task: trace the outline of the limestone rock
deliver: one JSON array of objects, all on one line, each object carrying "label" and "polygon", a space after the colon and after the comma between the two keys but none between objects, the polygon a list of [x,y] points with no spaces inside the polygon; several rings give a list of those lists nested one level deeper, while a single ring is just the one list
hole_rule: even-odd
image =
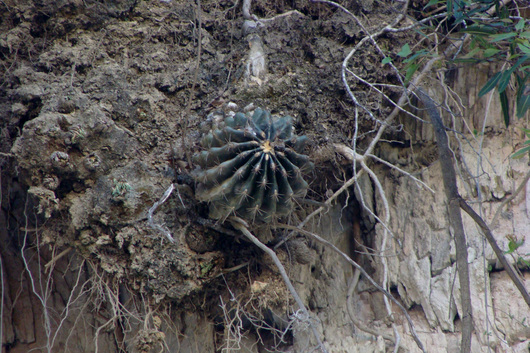
[{"label": "limestone rock", "polygon": [[[528,344],[530,340],[530,311],[528,307],[521,298],[520,294],[513,283],[505,272],[491,273],[491,287],[495,319],[494,323],[499,330],[510,345],[515,343],[526,342],[526,349],[528,349]],[[526,285],[527,291],[530,291],[530,275],[526,272],[523,280]]]},{"label": "limestone rock", "polygon": [[431,279],[430,262],[428,258],[424,258],[420,260],[409,257],[402,262],[400,267],[401,275],[401,285],[400,295],[407,305],[411,306],[414,302],[421,305],[429,323],[433,327],[437,327],[438,321],[429,300],[431,289]]},{"label": "limestone rock", "polygon": [[453,280],[456,274],[453,267],[451,267],[446,269],[438,276],[431,278],[431,290],[429,300],[435,314],[442,330],[454,332],[454,319],[456,315],[456,308],[452,291],[460,290],[453,285]]}]

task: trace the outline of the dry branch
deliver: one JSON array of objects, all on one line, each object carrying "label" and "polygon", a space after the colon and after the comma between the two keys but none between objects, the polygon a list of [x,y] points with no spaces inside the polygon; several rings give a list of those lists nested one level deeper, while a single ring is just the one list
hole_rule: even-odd
[{"label": "dry branch", "polygon": [[153,229],[157,229],[167,237],[170,242],[175,243],[175,240],[168,229],[160,224],[156,224],[153,220],[153,215],[156,210],[160,205],[164,203],[171,194],[174,189],[174,184],[171,184],[169,188],[165,192],[160,200],[154,203],[152,207],[149,209],[147,218],[149,224]]},{"label": "dry branch", "polygon": [[505,270],[523,297],[528,306],[530,307],[530,296],[526,289],[522,280],[518,275],[512,266],[505,257],[503,252],[498,245],[491,231],[483,219],[462,199],[460,199],[460,206],[478,225],[482,230],[484,234],[490,245],[494,251],[498,259],[504,267]]},{"label": "dry branch", "polygon": [[358,320],[355,314],[353,306],[353,296],[354,292],[359,280],[360,274],[360,270],[356,269],[353,276],[352,280],[348,288],[346,301],[347,311],[350,319],[357,328],[365,332],[375,336],[380,336],[387,340],[392,341],[395,345],[395,339],[391,336],[384,333],[376,330],[364,325],[360,320]]},{"label": "dry branch", "polygon": [[503,200],[501,204],[497,210],[490,224],[490,227],[494,227],[498,218],[499,217],[501,213],[503,208],[510,202],[516,198],[517,196],[522,190],[530,179],[530,171],[529,171],[519,186],[511,196]]},{"label": "dry branch", "polygon": [[302,319],[308,322],[320,348],[323,353],[328,353],[322,342],[319,334],[315,327],[311,322],[311,318],[309,313],[300,297],[291,282],[284,267],[274,251],[261,242],[248,230],[246,222],[238,217],[231,217],[229,220],[233,226],[244,234],[248,239],[265,252],[272,258],[280,273],[288,289],[299,307],[299,309],[302,313]]},{"label": "dry branch", "polygon": [[446,131],[437,108],[432,98],[425,93],[422,89],[418,88],[416,91],[426,108],[432,122],[437,142],[442,172],[444,188],[448,206],[448,213],[450,225],[453,229],[456,252],[456,257],[458,272],[460,283],[460,289],[462,305],[462,327],[461,352],[470,352],[473,327],[473,318],[471,300],[469,273],[467,244],[460,209],[460,196],[458,191],[455,171],[451,152]]},{"label": "dry branch", "polygon": [[52,258],[48,263],[46,263],[44,267],[45,271],[49,271],[47,270],[52,266],[60,259],[69,253],[73,248],[67,248],[57,255]]},{"label": "dry branch", "polygon": [[412,320],[407,311],[398,300],[397,300],[385,289],[378,284],[364,269],[346,254],[336,247],[335,245],[316,234],[299,228],[297,227],[283,224],[279,224],[277,227],[291,230],[306,235],[310,236],[319,242],[327,246],[328,246],[344,258],[348,262],[358,270],[374,287],[380,291],[390,300],[401,309],[406,318],[414,340],[419,348],[424,352],[426,352],[424,347],[415,330]]}]

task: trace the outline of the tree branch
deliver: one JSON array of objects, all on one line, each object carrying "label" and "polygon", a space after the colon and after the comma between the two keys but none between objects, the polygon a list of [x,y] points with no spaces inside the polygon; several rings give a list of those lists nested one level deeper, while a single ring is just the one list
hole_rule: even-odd
[{"label": "tree branch", "polygon": [[311,322],[309,313],[300,297],[291,282],[284,267],[274,251],[261,242],[247,229],[247,225],[245,221],[238,217],[231,217],[229,220],[233,226],[235,228],[243,233],[248,239],[265,252],[272,258],[280,273],[287,287],[291,293],[303,315],[303,317],[309,324],[320,348],[323,353],[328,353],[322,342],[319,334],[315,327]]},{"label": "tree branch", "polygon": [[283,224],[279,224],[277,227],[291,230],[306,235],[310,236],[319,242],[331,248],[340,255],[348,262],[358,270],[374,287],[380,291],[389,299],[396,305],[401,309],[407,320],[411,333],[415,342],[422,352],[426,352],[424,347],[416,332],[414,325],[410,316],[407,311],[399,301],[395,298],[385,289],[378,284],[362,267],[353,260],[346,254],[339,249],[332,243],[328,241],[316,234],[299,228],[295,226],[292,226]]},{"label": "tree branch", "polygon": [[460,283],[460,290],[462,305],[462,325],[461,352],[470,352],[473,327],[473,318],[471,301],[467,246],[460,208],[460,202],[461,198],[458,191],[455,171],[447,135],[440,115],[434,101],[420,87],[416,91],[425,106],[433,125],[438,147],[443,179],[445,193],[448,204],[448,213],[450,225],[453,228],[454,238],[456,248],[457,266]]},{"label": "tree branch", "polygon": [[530,296],[525,287],[521,279],[516,272],[513,267],[508,261],[504,255],[503,251],[501,250],[489,228],[482,218],[462,199],[460,199],[460,206],[479,226],[482,230],[491,247],[492,247],[497,257],[501,263],[504,267],[509,276],[517,288],[520,292],[529,307],[530,307]]},{"label": "tree branch", "polygon": [[529,171],[519,186],[511,196],[503,200],[503,201],[497,210],[490,224],[491,227],[494,227],[497,220],[501,213],[503,208],[517,196],[527,184],[528,180],[530,180],[530,171]]}]

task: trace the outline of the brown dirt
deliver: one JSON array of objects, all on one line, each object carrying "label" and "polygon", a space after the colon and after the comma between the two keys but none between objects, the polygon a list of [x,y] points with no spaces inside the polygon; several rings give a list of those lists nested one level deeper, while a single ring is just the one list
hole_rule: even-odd
[{"label": "brown dirt", "polygon": [[[301,14],[275,20],[259,30],[266,47],[269,74],[263,84],[248,83],[240,73],[249,47],[241,34],[242,10],[231,1],[203,1],[200,13],[201,54],[198,58],[197,14],[188,1],[34,1],[5,1],[0,4],[0,88],[2,192],[1,220],[6,226],[1,241],[3,263],[15,258],[4,270],[12,297],[18,292],[21,272],[24,276],[23,297],[8,306],[10,313],[4,320],[3,344],[14,352],[42,345],[43,336],[21,328],[37,317],[25,318],[17,308],[30,302],[29,278],[18,255],[27,234],[27,255],[36,256],[45,264],[64,249],[74,249],[56,262],[56,271],[64,272],[71,289],[77,272],[68,266],[84,261],[88,277],[97,274],[103,283],[111,283],[137,298],[141,296],[150,303],[204,310],[206,315],[214,315],[219,293],[226,297],[225,282],[239,292],[249,292],[248,277],[263,282],[280,283],[263,277],[271,269],[255,248],[207,220],[206,206],[195,201],[188,157],[200,149],[198,142],[209,113],[234,101],[241,109],[249,103],[295,117],[297,133],[310,136],[309,154],[318,167],[312,176],[310,198],[321,201],[328,190],[335,190],[341,183],[336,172],[341,160],[332,152],[331,143],[349,142],[353,134],[353,107],[340,79],[340,66],[345,55],[364,34],[346,15],[327,6],[294,1],[256,1],[252,12],[260,17],[271,17],[296,8]],[[351,62],[366,80],[395,83],[395,76],[380,64],[381,58],[367,46]],[[147,224],[147,211],[173,182],[178,188],[156,214],[155,221],[166,225],[178,242],[173,246]],[[361,84],[350,84],[360,100],[383,117],[390,109]],[[395,14],[387,7],[374,3],[366,14],[375,27]],[[282,307],[286,300],[274,302],[279,286],[261,288],[261,304],[271,302]],[[399,47],[399,37],[381,38],[379,44],[389,51]],[[103,298],[92,309],[111,312],[111,305]],[[249,261],[242,272],[235,271],[221,277],[222,271]],[[145,337],[140,343],[158,342],[158,328]],[[57,308],[65,307],[68,290],[62,292]],[[362,16],[364,14],[355,1],[346,6]],[[366,118],[363,123],[369,129],[374,123]],[[38,266],[34,272],[45,274]],[[269,234],[269,240],[279,235]]]}]

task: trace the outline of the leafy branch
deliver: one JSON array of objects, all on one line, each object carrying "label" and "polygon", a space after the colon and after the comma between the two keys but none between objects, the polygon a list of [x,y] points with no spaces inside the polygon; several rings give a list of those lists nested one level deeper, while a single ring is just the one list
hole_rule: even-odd
[{"label": "leafy branch", "polygon": [[[505,125],[509,127],[511,115],[507,89],[512,82],[516,95],[516,114],[517,118],[523,117],[530,107],[530,87],[528,83],[530,76],[530,35],[529,20],[519,16],[510,16],[511,11],[505,6],[506,1],[494,0],[431,0],[424,8],[437,8],[446,7],[447,20],[452,22],[450,32],[454,31],[469,37],[469,51],[464,55],[454,58],[453,63],[468,63],[475,64],[484,62],[495,63],[504,63],[501,69],[493,75],[481,89],[478,94],[480,98],[495,88],[499,96]],[[515,11],[519,12],[516,6]]]}]

